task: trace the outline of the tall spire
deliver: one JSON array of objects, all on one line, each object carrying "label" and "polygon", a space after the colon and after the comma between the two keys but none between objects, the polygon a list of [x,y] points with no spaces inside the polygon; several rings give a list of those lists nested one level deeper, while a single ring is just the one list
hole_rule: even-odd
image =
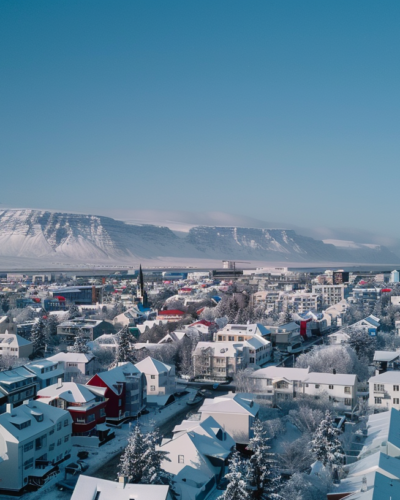
[{"label": "tall spire", "polygon": [[137,281],[137,297],[141,299],[143,301],[145,295],[144,284],[144,280],[143,273],[141,265],[140,265],[138,278]]}]

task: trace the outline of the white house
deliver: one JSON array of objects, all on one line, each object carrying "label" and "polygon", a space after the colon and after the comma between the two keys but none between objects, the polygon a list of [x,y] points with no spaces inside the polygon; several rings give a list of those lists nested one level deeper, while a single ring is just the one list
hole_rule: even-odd
[{"label": "white house", "polygon": [[58,470],[57,464],[70,457],[72,446],[71,440],[72,420],[69,412],[35,401],[30,401],[16,408],[8,404],[6,413],[0,414],[0,467],[1,489],[17,493],[29,485],[42,485]]},{"label": "white house", "polygon": [[270,342],[259,336],[253,336],[250,340],[246,340],[241,342],[224,341],[212,342],[199,342],[192,356],[195,377],[209,380],[224,381],[234,376],[238,370],[248,368],[246,367],[256,368],[268,362],[271,357],[272,347]]},{"label": "white house", "polygon": [[175,370],[175,366],[170,366],[149,356],[134,365],[140,372],[145,374],[147,382],[147,402],[150,406],[152,404],[157,404],[164,406],[169,400],[174,401],[169,397],[176,392]]},{"label": "white house", "polygon": [[317,396],[321,395],[322,391],[328,394],[330,400],[338,407],[351,410],[355,405],[357,401],[357,376],[352,374],[343,374],[321,373],[313,372],[308,374],[308,376],[303,383],[303,393],[308,395]]},{"label": "white house", "polygon": [[333,285],[320,284],[312,286],[312,291],[314,294],[318,294],[322,296],[323,301],[326,305],[331,306],[340,303],[344,298],[344,285]]},{"label": "white house", "polygon": [[169,486],[165,485],[157,485],[137,484],[127,483],[126,478],[120,476],[119,482],[92,477],[84,475],[80,475],[71,498],[71,500],[171,500],[169,492]]},{"label": "white house", "polygon": [[393,370],[381,373],[374,376],[369,379],[369,405],[381,409],[387,409],[394,408],[400,411],[400,371]]},{"label": "white house", "polygon": [[380,326],[380,319],[377,317],[373,315],[369,315],[369,316],[357,322],[353,323],[350,327],[351,329],[355,329],[363,331],[364,333],[368,333],[372,334],[375,330],[375,334],[376,333]]},{"label": "white house", "polygon": [[37,379],[37,391],[44,388],[57,383],[58,380],[64,378],[64,368],[62,363],[57,361],[51,360],[47,358],[33,361],[24,365],[27,369],[36,375]]},{"label": "white house", "polygon": [[20,358],[27,358],[31,355],[33,351],[33,347],[32,343],[24,338],[17,334],[9,334],[7,330],[5,333],[0,333],[0,356],[10,356]]},{"label": "white house", "polygon": [[96,364],[95,357],[92,353],[82,354],[84,353],[64,352],[60,352],[46,359],[53,361],[61,363],[63,367],[66,381],[73,379],[80,375],[87,376],[93,376],[96,372]]},{"label": "white house", "polygon": [[332,333],[328,335],[327,336],[328,340],[331,345],[337,345],[346,344],[346,343],[349,339],[349,334],[347,333],[343,330],[339,330],[337,331]]},{"label": "white house", "polygon": [[252,324],[246,324],[242,325],[238,324],[228,324],[221,330],[216,333],[215,341],[228,341],[241,342],[245,340],[248,340],[255,336],[266,338],[272,333],[264,326],[258,323]]},{"label": "white house", "polygon": [[254,396],[250,394],[230,394],[212,399],[206,398],[199,410],[202,422],[209,417],[213,417],[235,441],[238,444],[248,444],[253,433],[252,428],[254,421],[257,416],[259,409],[259,405],[254,402]]},{"label": "white house", "polygon": [[168,453],[167,459],[163,460],[161,466],[167,472],[175,475],[174,481],[176,488],[181,494],[181,498],[205,498],[206,494],[201,495],[201,491],[209,492],[225,473],[225,462],[232,452],[236,442],[217,421],[209,417],[202,422],[196,421],[184,421],[174,428],[172,439],[163,439],[159,449]]},{"label": "white house", "polygon": [[309,376],[309,368],[304,369],[271,366],[254,371],[247,376],[250,383],[250,388],[252,392],[256,393],[256,400],[262,400],[266,403],[273,405],[283,400],[289,400],[295,398],[298,393],[302,393],[304,380]]}]

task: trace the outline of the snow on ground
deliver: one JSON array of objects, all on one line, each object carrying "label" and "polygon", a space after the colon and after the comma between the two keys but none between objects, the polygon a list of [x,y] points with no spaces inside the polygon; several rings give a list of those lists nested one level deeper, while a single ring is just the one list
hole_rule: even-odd
[{"label": "snow on ground", "polygon": [[285,432],[279,435],[275,438],[271,440],[271,448],[270,452],[277,454],[284,452],[282,447],[283,443],[288,442],[292,442],[300,438],[302,434],[299,429],[290,422],[286,422],[285,425],[286,429]]},{"label": "snow on ground", "polygon": [[[115,433],[115,438],[99,448],[91,448],[74,446],[72,450],[71,458],[60,464],[60,473],[49,481],[44,487],[35,492],[27,493],[22,496],[23,500],[69,500],[73,492],[59,491],[55,484],[64,478],[64,469],[66,465],[77,460],[77,453],[82,450],[89,451],[89,457],[85,460],[89,465],[89,469],[85,471],[85,475],[96,476],[96,472],[104,465],[114,457],[122,452],[126,446],[128,437],[136,422],[135,421],[125,424],[120,428],[111,428]],[[160,411],[157,409],[151,409],[147,415],[144,415],[139,418],[139,423],[144,431],[152,430],[155,427],[161,427],[166,424],[174,417],[182,413],[183,420],[185,413],[190,411],[190,407],[185,403],[197,390],[188,389],[188,394],[178,399],[173,403]],[[2,499],[15,499],[15,497],[5,495],[1,495]],[[117,469],[114,474],[117,475]]]}]

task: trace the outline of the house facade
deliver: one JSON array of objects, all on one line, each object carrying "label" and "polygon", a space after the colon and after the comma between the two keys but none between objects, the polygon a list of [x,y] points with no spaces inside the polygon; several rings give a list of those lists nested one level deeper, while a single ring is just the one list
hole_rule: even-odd
[{"label": "house facade", "polygon": [[0,372],[0,412],[5,410],[7,404],[13,404],[15,407],[22,404],[24,400],[32,399],[36,396],[37,386],[38,383],[36,374],[24,367],[19,367],[13,369]]},{"label": "house facade", "polygon": [[147,383],[147,399],[151,396],[162,396],[174,394],[176,391],[175,366],[168,365],[150,357],[150,356],[134,365],[139,371],[145,375]]},{"label": "house facade", "polygon": [[91,387],[101,387],[106,389],[104,395],[107,401],[105,408],[107,421],[111,423],[118,423],[128,418],[137,417],[146,406],[147,400],[147,384],[145,374],[140,372],[133,364],[128,362],[120,365],[110,370],[96,374],[88,381],[87,385]]},{"label": "house facade", "polygon": [[33,347],[32,343],[21,336],[17,334],[9,334],[7,330],[5,333],[0,333],[0,356],[10,356],[20,358],[28,358],[33,352]]},{"label": "house facade", "polygon": [[58,464],[71,457],[72,444],[71,440],[72,426],[72,420],[70,414],[66,411],[46,405],[38,401],[29,401],[15,409],[12,404],[8,405],[6,412],[0,415],[0,455],[2,459],[0,463],[0,490],[5,493],[17,493],[30,486],[40,486],[46,483],[58,469]]},{"label": "house facade", "polygon": [[65,375],[64,377],[67,382],[79,376],[93,376],[96,371],[96,362],[95,357],[92,353],[88,353],[61,352],[47,358],[46,359],[50,361],[59,363],[62,367]]}]

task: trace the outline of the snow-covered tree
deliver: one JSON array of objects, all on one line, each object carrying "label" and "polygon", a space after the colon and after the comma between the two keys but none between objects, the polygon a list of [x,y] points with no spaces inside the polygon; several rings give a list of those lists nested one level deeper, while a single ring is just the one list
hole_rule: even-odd
[{"label": "snow-covered tree", "polygon": [[316,459],[332,470],[337,470],[343,462],[343,451],[341,443],[338,437],[339,430],[334,427],[332,417],[330,412],[328,409],[325,414],[325,418],[321,422],[314,435],[314,439],[311,441],[312,445],[312,451]]},{"label": "snow-covered tree", "polygon": [[248,449],[252,451],[252,455],[248,461],[247,472],[247,480],[249,493],[249,497],[254,500],[265,499],[275,491],[279,483],[279,478],[276,469],[276,461],[273,453],[269,452],[270,448],[267,444],[269,440],[266,430],[260,420],[256,419],[253,424],[252,428],[253,432],[253,436],[250,440]]},{"label": "snow-covered tree", "polygon": [[161,467],[162,460],[169,460],[167,456],[169,453],[156,448],[159,441],[159,434],[157,430],[154,430],[144,435],[144,450],[143,459],[145,464],[144,466],[144,470],[141,482],[145,484],[163,484],[162,479],[168,477],[168,475]]},{"label": "snow-covered tree", "polygon": [[57,333],[58,320],[56,315],[49,315],[49,316],[46,322],[46,334],[48,338],[50,338],[58,334]]},{"label": "snow-covered tree", "polygon": [[242,460],[239,453],[235,452],[232,456],[230,460],[229,467],[229,472],[224,476],[229,482],[227,488],[221,496],[216,500],[247,500],[249,497],[247,490],[246,476],[245,465]]},{"label": "snow-covered tree", "polygon": [[83,330],[79,329],[76,335],[74,344],[73,344],[72,348],[72,352],[85,354],[89,352],[89,348],[87,344],[88,341]]},{"label": "snow-covered tree", "polygon": [[124,326],[119,333],[119,344],[116,353],[115,365],[122,362],[127,362],[136,363],[137,359],[135,354],[135,350],[133,349],[131,345],[135,340],[129,330],[128,326]]},{"label": "snow-covered tree", "polygon": [[45,324],[42,318],[39,318],[37,322],[33,325],[31,335],[31,341],[33,345],[33,352],[36,354],[41,354],[45,351],[46,347],[46,329]]},{"label": "snow-covered tree", "polygon": [[346,343],[352,348],[353,348],[359,358],[367,358],[370,362],[374,355],[376,348],[376,339],[363,331],[362,330],[349,328],[346,332],[350,336]]},{"label": "snow-covered tree", "polygon": [[324,413],[319,409],[312,409],[309,405],[305,404],[301,404],[298,409],[290,410],[289,413],[289,419],[293,425],[294,425],[302,432],[311,434],[315,432],[318,428],[320,424],[324,417]]},{"label": "snow-covered tree", "polygon": [[80,310],[79,309],[77,305],[73,304],[74,305],[71,305],[68,311],[68,319],[74,319],[81,316]]},{"label": "snow-covered tree", "polygon": [[148,465],[144,458],[144,454],[146,449],[144,437],[138,424],[136,425],[134,431],[129,436],[127,445],[123,454],[121,455],[119,467],[119,475],[127,477],[128,481],[132,483],[139,483],[145,473],[145,469]]}]

